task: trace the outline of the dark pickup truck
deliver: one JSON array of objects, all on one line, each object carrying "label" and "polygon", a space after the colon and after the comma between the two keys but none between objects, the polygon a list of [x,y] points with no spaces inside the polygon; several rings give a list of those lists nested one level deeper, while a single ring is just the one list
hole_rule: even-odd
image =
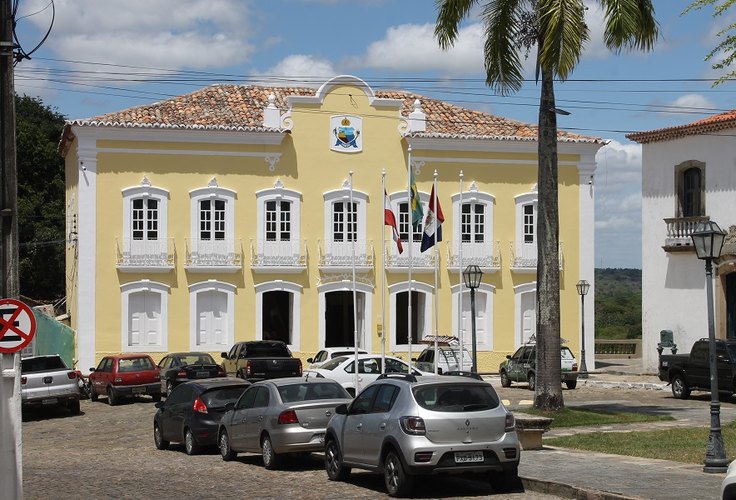
[{"label": "dark pickup truck", "polygon": [[[659,379],[671,384],[673,396],[680,399],[687,399],[692,390],[710,391],[709,341],[706,337],[695,342],[689,354],[682,354],[660,355],[658,373]],[[719,393],[724,393],[730,396],[736,393],[736,340],[730,340],[716,339],[716,357]]]},{"label": "dark pickup truck", "polygon": [[267,341],[254,341],[238,342],[227,352],[222,352],[222,367],[228,376],[236,376],[245,380],[251,381],[298,376],[302,376],[302,364],[300,359],[293,357],[287,345],[281,341]]}]

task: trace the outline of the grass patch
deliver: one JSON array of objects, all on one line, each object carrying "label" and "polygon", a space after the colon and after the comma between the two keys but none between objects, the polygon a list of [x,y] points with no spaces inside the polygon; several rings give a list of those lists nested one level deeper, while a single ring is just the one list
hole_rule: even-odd
[{"label": "grass patch", "polygon": [[580,426],[605,425],[614,424],[636,423],[658,421],[671,421],[675,419],[668,415],[653,415],[642,413],[620,412],[613,412],[598,410],[564,407],[558,411],[550,412],[539,410],[534,408],[524,409],[522,413],[537,416],[554,418],[550,428],[560,428]]},{"label": "grass patch", "polygon": [[[577,435],[543,439],[545,445],[627,456],[668,460],[685,463],[702,464],[705,457],[710,428],[706,427],[698,428],[678,428],[651,431],[577,433]],[[555,418],[552,427],[570,427],[578,425],[588,425],[660,420],[672,420],[672,418],[664,418],[639,414],[611,413],[565,408],[559,412],[524,411],[526,413]],[[720,427],[724,443],[736,443],[736,420]],[[726,452],[729,462],[736,459],[736,450],[726,446]],[[566,415],[568,409],[573,414],[578,413],[581,415]],[[593,423],[580,423],[589,418]],[[645,417],[645,420],[635,420],[634,417]],[[577,422],[572,424],[564,424],[567,421]]]}]

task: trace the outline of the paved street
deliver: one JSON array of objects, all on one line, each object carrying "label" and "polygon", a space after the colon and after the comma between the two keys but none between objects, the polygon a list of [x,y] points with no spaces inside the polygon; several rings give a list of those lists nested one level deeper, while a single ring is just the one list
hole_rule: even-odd
[{"label": "paved street", "polygon": [[[374,498],[386,496],[382,476],[356,471],[347,483],[329,482],[323,468],[322,455],[313,455],[307,459],[287,462],[283,471],[264,470],[260,455],[240,455],[235,462],[224,462],[217,451],[197,456],[186,456],[182,446],[172,444],[170,451],[155,450],[152,435],[152,421],[155,408],[150,398],[110,408],[103,397],[98,403],[82,400],[82,414],[75,417],[63,409],[25,414],[23,426],[23,453],[24,457],[23,486],[25,499],[163,498],[286,498],[321,499]],[[432,478],[417,482],[416,498],[474,498],[494,495],[487,483],[463,478]],[[532,492],[493,496],[495,498],[550,500],[558,497]]]}]

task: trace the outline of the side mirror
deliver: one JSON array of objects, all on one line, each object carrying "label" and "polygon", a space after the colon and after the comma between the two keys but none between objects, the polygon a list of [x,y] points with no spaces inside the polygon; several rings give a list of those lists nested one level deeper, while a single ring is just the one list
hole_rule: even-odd
[{"label": "side mirror", "polygon": [[348,408],[347,404],[344,403],[339,405],[335,408],[335,413],[338,414],[343,415],[347,415],[348,413]]},{"label": "side mirror", "polygon": [[165,403],[166,402],[159,401],[155,403],[155,407],[158,408],[162,408]]},{"label": "side mirror", "polygon": [[309,363],[313,363],[313,361],[314,363],[313,358],[309,357],[311,358],[307,358],[307,362]]},{"label": "side mirror", "polygon": [[223,358],[227,358],[227,352],[221,352],[221,357]]},{"label": "side mirror", "polygon": [[437,367],[439,368],[437,369],[438,375],[442,375],[443,373],[443,371],[441,367]]},{"label": "side mirror", "polygon": [[512,356],[510,355],[506,355],[506,359],[511,359]]},{"label": "side mirror", "polygon": [[90,368],[89,370],[90,372],[94,372],[95,370],[95,368]]}]

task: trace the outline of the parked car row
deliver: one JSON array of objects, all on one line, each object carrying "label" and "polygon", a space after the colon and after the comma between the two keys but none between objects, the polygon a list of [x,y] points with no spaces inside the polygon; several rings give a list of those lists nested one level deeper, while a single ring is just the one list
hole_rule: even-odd
[{"label": "parked car row", "polygon": [[[484,476],[497,491],[508,492],[520,486],[518,471],[520,449],[513,414],[506,410],[490,383],[472,377],[424,375],[416,370],[382,374],[378,373],[353,400],[342,383],[327,377],[311,375],[264,380],[252,383],[232,377],[190,381],[175,387],[166,401],[158,402],[153,424],[154,445],[160,450],[167,449],[172,442],[183,443],[186,454],[194,454],[209,446],[217,446],[224,461],[232,460],[240,453],[259,453],[267,470],[281,468],[285,456],[323,452],[326,472],[330,480],[348,480],[352,467],[383,473],[387,492],[393,497],[410,494],[415,476],[450,473],[471,473]],[[376,356],[359,356],[359,374],[361,363],[367,367],[376,361]],[[339,356],[333,360],[336,366],[356,359]]]}]

